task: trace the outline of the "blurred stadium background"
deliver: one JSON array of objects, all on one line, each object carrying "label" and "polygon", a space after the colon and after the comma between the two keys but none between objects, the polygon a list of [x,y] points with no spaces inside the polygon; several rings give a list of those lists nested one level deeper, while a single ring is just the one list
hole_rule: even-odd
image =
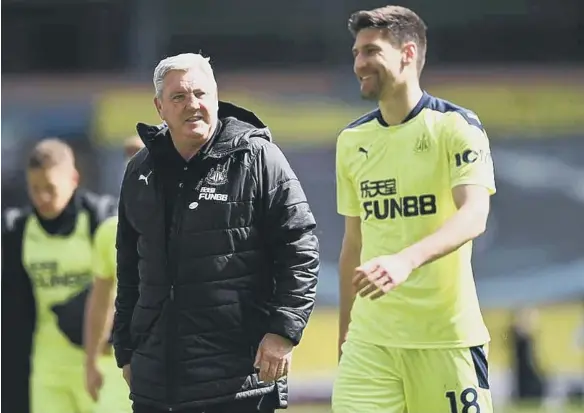
[{"label": "blurred stadium background", "polygon": [[[337,261],[343,222],[335,212],[334,173],[334,142],[339,129],[372,107],[359,99],[357,84],[352,75],[351,39],[346,29],[347,17],[355,10],[380,6],[384,2],[367,0],[225,1],[196,0],[6,0],[2,2],[2,208],[26,203],[23,160],[32,143],[46,136],[60,136],[75,147],[85,187],[116,194],[124,167],[121,140],[134,133],[136,121],[158,122],[152,103],[152,70],[160,59],[170,54],[201,51],[211,57],[218,78],[220,97],[251,109],[270,126],[303,183],[319,224],[323,264],[316,311],[295,356],[291,385],[291,412],[326,412],[336,365]],[[415,9],[429,25],[429,51],[422,85],[427,91],[477,111],[490,134],[499,192],[494,198],[488,230],[476,243],[474,264],[483,311],[492,335],[490,350],[492,386],[498,413],[540,411],[560,412],[571,401],[574,411],[584,410],[584,124],[584,2],[577,0],[403,0],[399,4]]]}]

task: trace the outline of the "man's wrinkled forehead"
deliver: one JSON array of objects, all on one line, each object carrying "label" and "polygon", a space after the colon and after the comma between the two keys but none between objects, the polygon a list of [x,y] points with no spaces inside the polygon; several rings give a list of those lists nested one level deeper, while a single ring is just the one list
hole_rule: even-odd
[{"label": "man's wrinkled forehead", "polygon": [[178,70],[172,70],[167,73],[164,80],[165,84],[171,88],[178,88],[186,90],[202,90],[206,92],[212,92],[216,91],[216,83],[213,74],[197,68],[193,68],[186,71]]}]

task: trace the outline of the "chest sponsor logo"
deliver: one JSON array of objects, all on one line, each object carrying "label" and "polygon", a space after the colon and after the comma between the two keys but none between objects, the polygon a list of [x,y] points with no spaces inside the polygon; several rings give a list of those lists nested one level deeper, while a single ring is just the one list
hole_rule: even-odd
[{"label": "chest sponsor logo", "polygon": [[210,187],[201,187],[199,195],[198,200],[209,200],[225,202],[228,199],[227,194],[222,193],[218,193],[216,192],[216,188]]},{"label": "chest sponsor logo", "polygon": [[91,274],[89,271],[83,272],[61,272],[57,261],[43,261],[41,262],[35,262],[29,265],[27,270],[31,278],[32,283],[39,288],[73,287],[81,287],[89,284],[92,280]]},{"label": "chest sponsor logo", "polygon": [[397,194],[396,185],[396,179],[387,179],[385,180],[371,181],[367,180],[360,183],[361,197],[364,198],[373,198],[379,196],[388,196]]},{"label": "chest sponsor logo", "polygon": [[362,206],[364,213],[364,221],[374,217],[379,220],[394,219],[401,217],[405,218],[436,214],[437,210],[436,196],[432,194],[412,195],[398,196],[397,185],[397,180],[394,178],[382,180],[374,181],[367,180],[360,183],[361,197],[363,199]]}]

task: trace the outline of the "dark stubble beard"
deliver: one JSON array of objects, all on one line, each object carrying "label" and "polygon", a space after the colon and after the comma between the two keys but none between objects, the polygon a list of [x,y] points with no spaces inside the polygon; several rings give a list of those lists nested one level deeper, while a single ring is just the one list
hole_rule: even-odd
[{"label": "dark stubble beard", "polygon": [[363,100],[370,101],[374,101],[376,102],[380,100],[381,94],[383,88],[381,82],[378,77],[376,80],[375,78],[375,83],[374,88],[366,92],[361,92],[361,97]]}]

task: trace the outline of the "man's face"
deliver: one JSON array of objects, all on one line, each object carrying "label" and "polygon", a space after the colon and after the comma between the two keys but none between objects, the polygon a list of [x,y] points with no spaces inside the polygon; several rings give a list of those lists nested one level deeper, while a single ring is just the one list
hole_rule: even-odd
[{"label": "man's face", "polygon": [[155,98],[155,104],[160,116],[168,125],[174,138],[191,140],[195,143],[203,143],[210,138],[211,132],[217,121],[218,102],[216,86],[209,76],[198,70],[185,71],[172,70],[166,74],[163,84],[162,96]]},{"label": "man's face", "polygon": [[392,89],[399,80],[403,69],[403,55],[402,48],[398,48],[392,45],[382,29],[371,28],[360,30],[357,35],[353,46],[354,66],[354,71],[360,83],[361,96],[365,99],[378,101],[382,99],[385,92]]},{"label": "man's face", "polygon": [[78,185],[79,177],[77,172],[72,166],[59,165],[47,168],[36,168],[28,169],[27,174],[27,180],[29,196],[31,201],[41,217],[48,219],[53,219],[59,216],[63,211],[71,199],[74,192]]}]

